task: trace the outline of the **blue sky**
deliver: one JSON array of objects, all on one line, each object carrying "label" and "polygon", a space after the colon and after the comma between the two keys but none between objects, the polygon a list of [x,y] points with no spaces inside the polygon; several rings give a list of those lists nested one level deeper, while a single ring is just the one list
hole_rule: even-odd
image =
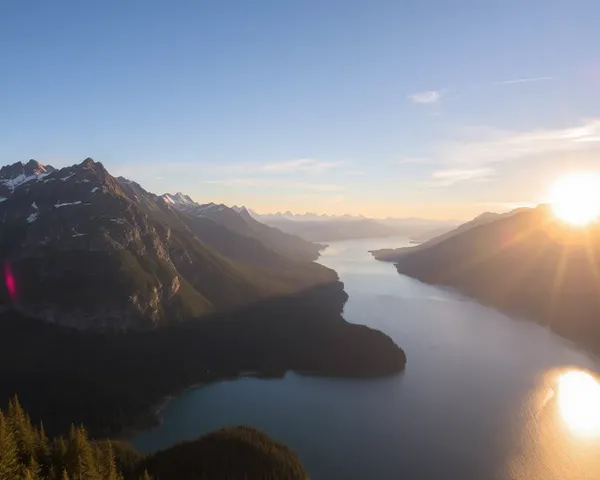
[{"label": "blue sky", "polygon": [[502,210],[518,204],[542,201],[549,183],[564,171],[600,168],[600,37],[597,33],[600,3],[586,0],[421,0],[417,1],[335,0],[104,1],[100,2],[7,0],[0,3],[0,156],[1,164],[32,158],[58,166],[81,162],[87,155],[103,162],[112,174],[129,176],[156,193],[182,191],[198,200],[245,204],[261,211],[291,210],[390,216],[414,216],[469,218],[485,210]]}]

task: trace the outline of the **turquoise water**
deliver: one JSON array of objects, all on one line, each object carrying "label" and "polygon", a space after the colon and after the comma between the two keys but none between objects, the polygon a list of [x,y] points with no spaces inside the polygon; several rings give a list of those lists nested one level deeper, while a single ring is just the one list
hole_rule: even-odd
[{"label": "turquoise water", "polygon": [[600,361],[534,323],[511,318],[447,290],[426,285],[397,273],[393,265],[375,261],[368,253],[369,249],[401,246],[403,239],[369,239],[333,243],[320,261],[338,272],[349,296],[343,316],[350,322],[367,324],[390,335],[407,352],[408,362],[406,372],[387,379],[360,381],[304,377],[291,373],[278,380],[244,378],[192,389],[170,402],[163,412],[163,425],[137,434],[132,441],[140,450],[153,451],[227,425],[246,424],[259,427],[297,452],[313,479],[526,479],[600,479],[600,384],[583,372],[584,381],[564,374],[583,371],[600,372]]}]

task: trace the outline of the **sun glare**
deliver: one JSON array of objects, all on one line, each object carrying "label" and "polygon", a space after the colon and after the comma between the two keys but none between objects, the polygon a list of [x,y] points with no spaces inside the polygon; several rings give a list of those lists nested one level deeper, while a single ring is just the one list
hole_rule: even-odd
[{"label": "sun glare", "polygon": [[581,436],[590,437],[600,437],[600,383],[591,375],[583,371],[570,371],[561,375],[558,379],[557,397],[559,409],[563,420],[574,433]]},{"label": "sun glare", "polygon": [[549,193],[549,201],[556,216],[563,221],[578,226],[584,226],[600,218],[600,174],[580,172],[581,173],[572,173],[557,180],[552,186]]}]

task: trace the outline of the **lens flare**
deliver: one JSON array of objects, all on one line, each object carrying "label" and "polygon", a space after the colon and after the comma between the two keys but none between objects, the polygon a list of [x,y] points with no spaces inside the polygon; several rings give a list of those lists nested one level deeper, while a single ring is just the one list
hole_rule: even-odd
[{"label": "lens flare", "polygon": [[15,278],[13,274],[12,269],[8,260],[4,261],[4,278],[6,287],[11,300],[15,301],[17,291]]}]

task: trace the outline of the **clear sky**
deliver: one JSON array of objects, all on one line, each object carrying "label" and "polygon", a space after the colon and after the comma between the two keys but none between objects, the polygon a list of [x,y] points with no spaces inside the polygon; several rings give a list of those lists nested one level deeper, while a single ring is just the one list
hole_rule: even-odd
[{"label": "clear sky", "polygon": [[111,173],[134,179],[156,193],[182,191],[199,200],[244,204],[263,212],[283,210],[387,216],[471,217],[485,210],[503,210],[511,206],[543,200],[549,181],[567,169],[600,169],[600,2],[592,0],[193,0],[61,1],[5,0],[0,2],[0,162],[4,164],[31,158],[58,166],[73,164],[89,156],[104,163]]}]

